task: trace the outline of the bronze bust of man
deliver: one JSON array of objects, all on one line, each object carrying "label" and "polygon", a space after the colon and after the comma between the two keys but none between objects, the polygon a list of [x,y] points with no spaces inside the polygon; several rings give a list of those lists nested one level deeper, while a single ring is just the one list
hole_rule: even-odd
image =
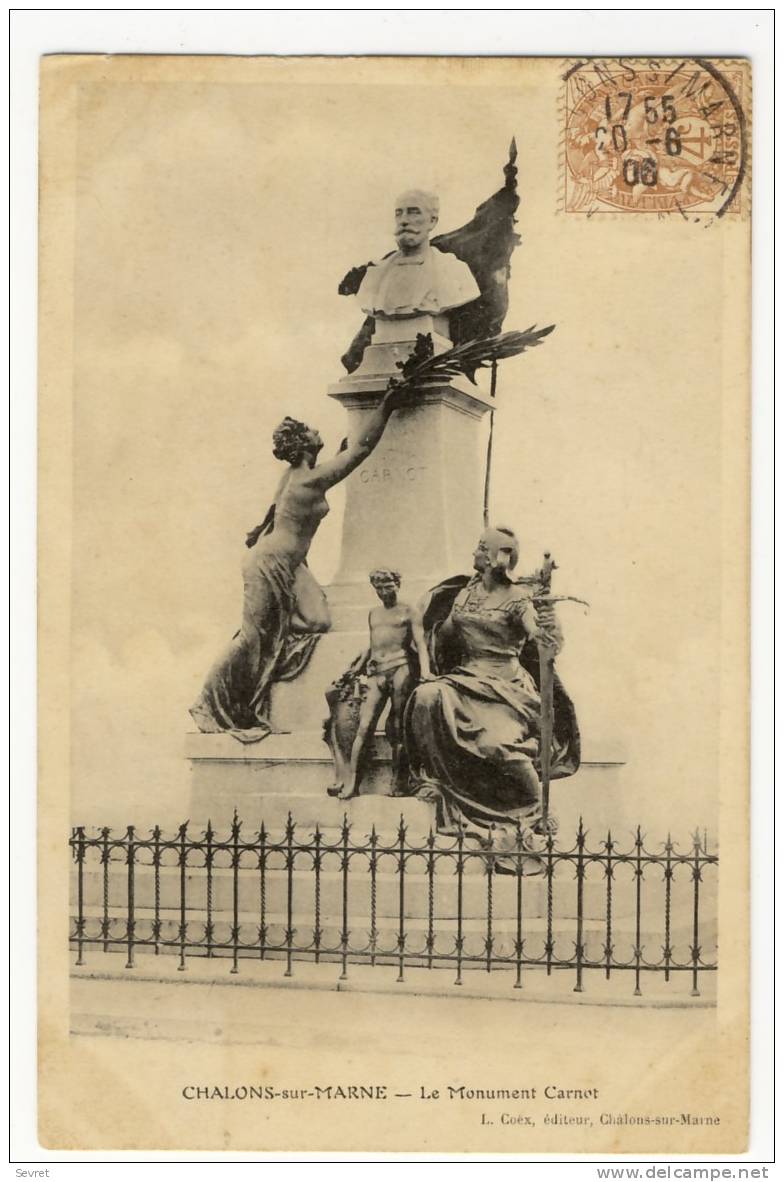
[{"label": "bronze bust of man", "polygon": [[384,319],[393,319],[424,315],[435,316],[446,313],[476,299],[480,292],[470,268],[455,256],[430,247],[430,236],[438,220],[439,204],[435,194],[415,189],[402,193],[395,203],[395,236],[399,249],[368,268],[356,295],[366,315]]}]

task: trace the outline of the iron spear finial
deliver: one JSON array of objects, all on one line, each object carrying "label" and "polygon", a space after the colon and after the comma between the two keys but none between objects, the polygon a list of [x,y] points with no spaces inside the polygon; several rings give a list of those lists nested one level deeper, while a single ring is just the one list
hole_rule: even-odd
[{"label": "iron spear finial", "polygon": [[515,195],[514,209],[517,205],[516,188],[517,190],[517,173],[516,160],[518,154],[516,140],[514,136],[510,142],[508,160],[503,169],[506,190]]}]

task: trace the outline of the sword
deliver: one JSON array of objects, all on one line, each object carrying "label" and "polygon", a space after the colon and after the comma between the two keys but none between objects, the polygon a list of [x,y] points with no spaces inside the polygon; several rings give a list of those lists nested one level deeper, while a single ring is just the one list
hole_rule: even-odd
[{"label": "sword", "polygon": [[[541,712],[540,733],[540,773],[542,792],[542,818],[546,826],[549,813],[549,803],[554,716],[553,695],[555,648],[542,639],[537,644],[539,656]],[[557,568],[549,552],[545,552],[542,566],[539,572],[539,585],[542,593],[534,595],[534,602],[540,601],[551,603],[551,583],[552,571]]]},{"label": "sword", "polygon": [[551,595],[552,572],[558,568],[549,551],[545,552],[542,567],[531,575],[515,580],[517,584],[523,584],[531,588],[533,604],[536,610],[540,633],[545,634],[537,639],[539,667],[540,719],[540,750],[539,767],[542,792],[542,819],[545,830],[548,820],[554,722],[554,663],[558,648],[557,634],[549,637],[554,643],[548,643],[548,627],[557,628],[552,606],[559,602],[575,602],[587,607],[591,606],[584,600],[570,595]]}]

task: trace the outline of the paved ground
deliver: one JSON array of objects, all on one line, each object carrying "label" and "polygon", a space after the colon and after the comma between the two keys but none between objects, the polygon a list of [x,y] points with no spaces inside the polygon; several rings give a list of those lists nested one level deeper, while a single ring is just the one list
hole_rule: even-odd
[{"label": "paved ground", "polygon": [[339,980],[340,966],[294,963],[292,977],[284,977],[285,963],[279,960],[266,962],[242,961],[238,975],[231,974],[229,960],[191,959],[182,973],[173,957],[141,956],[133,970],[124,969],[124,957],[94,953],[83,968],[74,968],[71,997],[72,1032],[85,1035],[115,1035],[123,1037],[231,1042],[266,1042],[275,1024],[271,1014],[300,1008],[306,992],[308,1013],[320,1012],[326,1029],[335,1021],[345,1029],[345,1014],[353,1015],[361,998],[384,996],[384,1008],[394,1007],[404,1017],[413,1007],[437,1010],[442,1017],[446,998],[450,1012],[485,1013],[487,998],[512,1016],[528,1009],[562,1012],[564,1005],[696,1010],[714,1005],[712,976],[702,997],[692,999],[685,977],[670,982],[643,980],[643,998],[633,996],[633,976],[619,973],[608,982],[598,973],[586,974],[584,991],[576,994],[574,972],[559,972],[549,978],[541,971],[524,972],[523,989],[515,989],[513,973],[465,972],[463,986],[454,985],[454,970],[407,969],[405,982],[397,982],[397,969],[391,966],[368,967],[349,965],[347,980]]},{"label": "paved ground", "polygon": [[[275,1149],[279,1148],[403,1150],[411,1146],[458,1152],[568,1152],[584,1150],[585,1121],[593,1127],[591,1147],[612,1152],[623,1129],[601,1125],[601,1114],[653,1110],[678,1113],[700,1096],[699,1112],[723,1112],[732,1101],[712,1093],[712,1081],[720,1077],[705,1057],[724,1055],[716,1011],[708,998],[690,1000],[687,981],[673,981],[670,1005],[662,1005],[663,982],[644,982],[646,998],[633,998],[633,979],[626,974],[608,983],[596,974],[577,995],[571,974],[526,973],[523,990],[515,990],[510,973],[466,972],[466,985],[455,987],[452,971],[410,970],[398,985],[396,968],[348,966],[348,981],[338,981],[339,965],[295,964],[292,978],[284,978],[285,962],[242,962],[237,976],[230,973],[231,961],[195,960],[180,974],[175,957],[140,957],[136,969],[125,971],[123,956],[93,952],[71,979],[71,1037],[65,1039],[52,1066],[67,1062],[68,1095],[56,1090],[52,1109],[67,1106],[67,1138],[82,1136],[98,1147]],[[338,1086],[383,1087],[384,1101],[313,1097],[314,1090]],[[588,1089],[579,1099],[561,1102],[551,1087]],[[536,1089],[518,1101],[494,1089]],[[637,1148],[658,1153],[661,1143],[642,1139]],[[251,1102],[247,1088],[263,1086],[265,1095]]]}]

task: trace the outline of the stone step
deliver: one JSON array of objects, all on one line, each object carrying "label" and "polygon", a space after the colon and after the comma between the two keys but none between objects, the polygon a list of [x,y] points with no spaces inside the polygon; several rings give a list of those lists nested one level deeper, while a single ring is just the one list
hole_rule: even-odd
[{"label": "stone step", "polygon": [[[184,814],[203,827],[210,818],[214,827],[229,825],[235,808],[246,825],[258,826],[263,817],[268,828],[284,824],[289,810],[301,824],[333,826],[342,822],[343,814],[369,831],[374,821],[378,831],[397,826],[402,812],[411,835],[425,838],[435,823],[435,808],[425,801],[389,797],[391,774],[389,747],[383,735],[375,735],[374,754],[359,797],[349,802],[337,802],[326,793],[334,778],[331,756],[319,730],[312,729],[295,733],[275,733],[258,743],[245,745],[229,734],[211,735],[187,734],[184,748],[191,767],[191,798]],[[581,770],[574,776],[553,783],[551,803],[563,831],[575,832],[580,816],[587,816],[594,836],[604,837],[609,823],[618,839],[632,840],[638,817],[629,813],[629,801],[635,798],[626,777],[621,752],[606,746],[585,752]],[[123,822],[139,821],[139,817],[122,818]]]},{"label": "stone step", "polygon": [[[242,807],[243,833],[258,832],[262,820],[268,832],[282,832],[291,813],[301,834],[318,826],[322,832],[339,830],[346,819],[355,838],[369,836],[374,826],[377,834],[397,835],[401,821],[406,826],[407,840],[425,841],[436,823],[435,808],[431,803],[411,798],[363,795],[347,801],[328,796],[322,783],[322,793],[267,790],[243,796]],[[237,798],[229,787],[219,793],[210,788],[208,798],[195,792],[192,798],[190,830],[205,829],[208,819],[215,831],[224,834],[229,831]]]},{"label": "stone step", "polygon": [[[403,914],[409,918],[428,916],[432,886],[433,914],[439,918],[455,918],[458,913],[458,892],[462,889],[462,917],[484,919],[491,894],[493,915],[502,918],[517,915],[517,880],[514,875],[486,874],[482,857],[469,858],[460,886],[452,858],[434,856],[434,876],[413,869],[417,861],[424,869],[428,856],[415,855],[408,863],[403,886]],[[84,907],[102,907],[105,888],[107,907],[126,907],[128,898],[128,867],[120,862],[110,862],[105,883],[103,869],[99,864],[85,864],[82,882]],[[345,879],[348,914],[370,914],[372,881],[366,855],[352,855]],[[321,915],[327,917],[342,916],[344,875],[338,868],[339,854],[326,854],[318,880]],[[270,852],[264,881],[265,905],[270,912],[287,910],[290,874],[284,867],[284,853]],[[401,881],[398,873],[382,869],[389,856],[380,858],[375,883],[377,916],[398,917],[401,909]],[[552,913],[560,918],[575,918],[577,907],[576,883],[569,866],[553,878]],[[309,855],[300,855],[308,858],[308,868],[290,872],[292,909],[314,911],[316,878]],[[546,879],[541,875],[526,875],[521,879],[523,913],[531,917],[546,915],[548,900]],[[259,915],[261,878],[257,867],[240,870],[237,880],[239,910]],[[179,866],[160,866],[158,881],[159,908],[177,910],[180,906],[181,879]],[[193,865],[185,873],[186,911],[206,910],[208,882],[205,868]],[[212,870],[212,908],[215,913],[233,909],[234,874],[231,869],[218,867]],[[583,885],[583,917],[604,921],[607,908],[606,882],[587,878]],[[136,908],[155,907],[155,875],[151,865],[134,865],[134,900]],[[663,926],[663,892],[654,883],[644,897],[643,914],[655,916],[657,924]],[[618,889],[613,900],[613,916],[618,919],[635,913],[635,891]],[[76,905],[77,874],[75,866],[71,874],[71,904]],[[705,914],[712,913],[705,898]],[[677,896],[682,908],[686,897]]]},{"label": "stone step", "polygon": [[[464,934],[478,933],[485,937],[487,926],[486,918],[463,918],[462,929]],[[456,917],[432,917],[433,931],[455,934],[457,928]],[[542,934],[547,928],[547,917],[526,914],[523,919],[526,930]],[[494,916],[492,923],[493,931],[516,932],[516,916]],[[427,916],[406,917],[405,930],[413,932],[427,932],[431,922]],[[314,928],[314,916],[312,911],[292,912],[292,923],[299,929]],[[287,913],[283,911],[265,911],[265,922],[270,927],[286,928],[287,924]],[[399,917],[376,915],[376,926],[388,931],[398,931]],[[179,925],[179,908],[160,908],[158,914],[162,922]],[[238,910],[238,923],[258,927],[260,912]],[[134,917],[137,922],[154,921],[156,914],[155,909],[150,907],[134,907]],[[204,908],[188,908],[186,922],[206,923],[208,914]],[[125,923],[128,910],[124,907],[108,907],[107,916],[114,923]],[[232,914],[226,911],[216,912],[213,908],[212,923],[230,927],[234,920]],[[83,916],[90,921],[103,919],[103,907],[94,905],[83,907]],[[355,927],[371,929],[371,915],[350,914]],[[584,920],[584,931],[605,932],[605,922],[598,919]],[[554,916],[553,927],[557,922],[574,935],[575,923],[574,918],[557,920]],[[320,916],[320,928],[338,927],[337,917],[328,917]],[[75,922],[75,909],[71,907],[71,920]],[[627,916],[623,930],[630,930]]]},{"label": "stone step", "polygon": [[[715,1008],[717,972],[700,973],[698,996],[692,996],[691,972],[672,972],[667,982],[663,972],[642,973],[642,996],[635,994],[635,974],[629,971],[614,971],[608,979],[602,969],[584,972],[582,989],[577,992],[575,970],[546,972],[546,967],[524,966],[518,986],[515,964],[495,965],[489,974],[481,961],[467,961],[458,985],[455,962],[436,961],[415,966],[407,960],[402,978],[397,960],[372,965],[368,957],[348,957],[348,972],[343,975],[341,958],[325,955],[317,964],[313,955],[293,955],[289,974],[285,952],[240,961],[236,975],[225,958],[189,956],[183,972],[176,956],[157,956],[148,949],[140,949],[129,971],[125,955],[86,953],[81,967],[72,960],[70,976],[71,1034],[86,1036],[130,1038],[211,1043],[223,1048],[232,1045],[269,1047],[271,1026],[284,1029],[287,1021],[301,1042],[301,1007],[289,992],[307,990],[308,1007],[319,1004],[318,993],[348,993],[416,999],[439,998],[439,1004],[478,998],[527,1007],[532,1004],[613,1007],[615,1028],[621,1019],[617,1008]],[[389,1054],[395,1055],[396,1028],[387,1022]],[[541,1012],[542,1029],[557,1020],[557,1011]],[[366,1027],[371,1038],[379,1036],[378,1026],[374,1016]],[[695,1014],[693,1020],[707,1025],[714,1021],[710,1015]],[[534,1029],[539,1019],[535,1013],[527,1015]]]},{"label": "stone step", "polygon": [[370,825],[379,813],[377,823],[387,824],[387,817],[399,822],[401,811],[407,814],[407,822],[425,834],[436,821],[433,805],[412,799],[388,797],[391,786],[391,760],[389,746],[383,734],[377,734],[370,749],[368,769],[363,779],[360,797],[343,803],[327,795],[327,788],[335,781],[331,753],[320,732],[311,730],[272,734],[257,743],[245,744],[229,734],[186,734],[184,751],[191,765],[191,817],[204,822],[209,818],[229,817],[236,807],[244,820],[257,824],[263,816],[268,825],[279,823],[291,810],[302,824],[339,825],[344,815]]},{"label": "stone step", "polygon": [[[486,915],[488,892],[486,875],[482,873],[464,875],[462,887],[462,912],[465,917],[481,917]],[[337,917],[343,913],[343,874],[335,871],[323,871],[319,877],[320,908],[323,917]],[[403,914],[410,918],[426,916],[429,908],[427,875],[405,873]],[[378,872],[376,876],[376,907],[378,916],[392,917],[400,914],[400,878],[394,873]],[[433,913],[442,918],[456,916],[458,911],[458,885],[456,876],[437,874],[433,877]],[[350,915],[370,913],[371,907],[371,876],[366,869],[347,873],[347,906]],[[288,871],[268,868],[265,878],[266,907],[273,912],[286,909],[289,887]],[[312,870],[295,870],[291,875],[291,892],[294,909],[314,909],[316,878]],[[516,914],[516,883],[511,878],[492,876],[493,908],[499,916]],[[215,912],[230,912],[233,906],[234,877],[231,871],[215,870],[212,880],[212,905]],[[258,915],[260,904],[260,874],[256,871],[240,874],[238,878],[239,909]],[[205,910],[207,901],[207,876],[203,869],[192,869],[185,876],[186,910]],[[180,904],[180,871],[176,868],[162,868],[159,880],[159,904],[162,909],[178,910]],[[155,898],[154,876],[150,868],[136,866],[134,877],[135,907],[153,907]],[[108,907],[126,907],[128,898],[127,869],[120,865],[108,875]],[[102,906],[104,883],[100,867],[84,871],[83,898],[85,906]],[[539,914],[545,905],[541,880],[524,879],[524,892],[529,912]]]},{"label": "stone step", "polygon": [[[407,918],[404,925],[406,958],[449,958],[455,954],[458,931],[456,920]],[[399,951],[399,925],[390,918],[376,917],[374,941],[370,916],[350,916],[347,946],[349,954],[361,959],[370,954],[394,959]],[[191,911],[186,922],[185,945],[188,956],[232,957],[233,953],[233,916],[213,914],[210,941],[206,934],[207,911]],[[313,914],[292,914],[290,927],[285,913],[265,914],[265,957],[287,952],[290,932],[293,953],[315,952],[316,934]],[[135,911],[134,945],[141,950],[153,948],[163,955],[180,953],[181,934],[179,915],[169,911],[158,913],[159,926],[156,937],[153,925],[157,913],[146,907]],[[124,911],[109,910],[107,932],[101,928],[102,908],[85,909],[83,956],[100,951],[127,952],[127,916]],[[482,961],[486,958],[488,933],[487,920],[464,920],[461,926],[462,952],[466,960]],[[524,957],[545,960],[548,928],[546,919],[526,916],[521,927]],[[517,919],[494,917],[491,930],[493,956],[512,959],[516,956]],[[550,933],[554,960],[572,959],[577,939],[575,920],[553,919]],[[603,921],[585,920],[582,929],[583,954],[586,960],[601,961],[606,954],[606,930]],[[636,940],[636,927],[629,917],[614,924],[612,936],[613,955],[617,961],[632,961]],[[342,952],[343,922],[321,918],[317,939],[320,957],[339,956]],[[240,911],[238,915],[238,941],[244,957],[262,954],[254,947],[259,937],[259,915]],[[671,929],[670,944],[674,960],[681,964],[689,963],[691,942],[688,924]],[[659,929],[643,927],[639,936],[644,957],[652,961],[660,959],[663,943]],[[715,932],[702,946],[703,958],[715,959]],[[78,949],[77,941],[71,937],[71,948]]]},{"label": "stone step", "polygon": [[[191,760],[205,760],[219,763],[237,760],[262,763],[282,761],[301,762],[329,760],[329,750],[323,738],[323,730],[311,721],[308,727],[277,729],[259,742],[244,743],[229,732],[206,734],[196,731],[185,732],[184,741],[184,755]],[[602,746],[587,747],[583,750],[582,765],[592,767],[622,767],[625,763],[623,748],[605,742]],[[384,731],[383,721],[377,725],[372,751],[375,758],[383,763],[389,761],[390,751]],[[323,713],[326,717],[326,702]]]}]

